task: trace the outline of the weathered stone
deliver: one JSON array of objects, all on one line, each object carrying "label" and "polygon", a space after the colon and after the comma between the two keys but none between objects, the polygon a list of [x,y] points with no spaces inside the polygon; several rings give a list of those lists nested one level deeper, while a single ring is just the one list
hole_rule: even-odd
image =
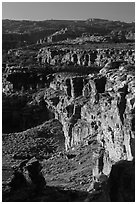
[{"label": "weathered stone", "polygon": [[41,192],[46,184],[45,178],[43,176],[41,172],[42,167],[41,166],[38,160],[34,158],[33,158],[26,164],[25,168],[29,171],[28,172],[26,175],[28,174],[29,178],[28,180],[28,177],[25,177],[27,178],[25,179],[30,181],[31,179],[31,184],[35,186],[35,191],[40,192]]},{"label": "weathered stone", "polygon": [[29,192],[29,189],[38,193],[39,192],[41,192],[44,188],[46,184],[45,178],[43,176],[41,172],[42,167],[41,166],[38,160],[34,158],[33,158],[27,162],[27,160],[25,160],[19,164],[20,165],[14,167],[14,172],[12,177],[9,183],[10,188],[11,186],[11,191],[15,192],[16,191],[20,189],[26,188],[24,189],[27,190],[27,187]]},{"label": "weathered stone", "polygon": [[[90,144],[94,149],[94,143],[98,143],[100,147],[95,157],[94,156],[94,150],[93,153],[94,166],[93,169],[93,177],[97,177],[100,173],[104,173],[105,175],[109,175],[113,164],[121,160],[127,160],[131,161],[134,157],[134,144],[135,126],[134,121],[135,117],[134,96],[134,70],[130,68],[130,72],[126,66],[124,69],[120,70],[119,69],[111,70],[108,69],[106,74],[104,76],[100,74],[95,76],[81,77],[73,77],[67,78],[67,87],[69,84],[69,91],[64,91],[64,99],[59,101],[58,105],[56,107],[56,112],[58,118],[62,124],[65,137],[65,146],[67,150],[78,144],[87,140],[87,144]],[[105,150],[102,154],[100,151],[102,148]],[[78,91],[78,84],[81,83]]]}]

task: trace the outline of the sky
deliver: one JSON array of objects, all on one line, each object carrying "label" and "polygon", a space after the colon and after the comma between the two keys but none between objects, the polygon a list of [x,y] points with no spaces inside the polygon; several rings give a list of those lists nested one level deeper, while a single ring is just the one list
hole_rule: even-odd
[{"label": "sky", "polygon": [[112,20],[118,20],[126,22],[134,22],[135,20],[135,3],[133,2],[3,2],[2,5],[2,19],[23,20],[35,20],[37,21],[53,19],[57,20],[85,20],[89,18],[98,18]]}]

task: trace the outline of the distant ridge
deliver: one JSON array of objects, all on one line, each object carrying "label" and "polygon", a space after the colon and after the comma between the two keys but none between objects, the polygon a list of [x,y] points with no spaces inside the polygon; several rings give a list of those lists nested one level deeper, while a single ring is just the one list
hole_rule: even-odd
[{"label": "distant ridge", "polygon": [[[3,19],[2,22],[2,38],[3,36],[2,42],[3,48],[6,49],[15,48],[26,45],[34,44],[41,39],[47,39],[47,37],[51,36],[55,33],[57,32],[58,33],[62,30],[68,29],[69,33],[66,33],[66,37],[62,39],[74,39],[83,35],[93,35],[106,36],[117,33],[123,33],[124,35],[128,35],[129,33],[134,36],[135,30],[135,23],[129,23],[118,21],[113,21],[105,19],[91,18],[90,18],[86,20],[52,20],[54,19],[41,21],[19,20],[15,20]],[[60,39],[61,41],[61,37],[60,35]]]}]

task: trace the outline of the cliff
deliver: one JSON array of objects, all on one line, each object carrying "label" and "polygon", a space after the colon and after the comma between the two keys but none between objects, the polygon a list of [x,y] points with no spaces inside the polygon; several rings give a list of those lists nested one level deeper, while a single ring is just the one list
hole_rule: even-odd
[{"label": "cliff", "polygon": [[94,162],[93,175],[95,179],[102,173],[109,176],[112,165],[119,161],[123,160],[132,161],[135,155],[135,98],[134,94],[135,88],[134,71],[134,67],[130,66],[125,66],[124,68],[118,69],[102,69],[98,74],[78,76],[56,74],[54,80],[50,83],[50,87],[45,93],[44,99],[49,107],[55,114],[55,118],[59,120],[62,124],[65,137],[65,146],[67,151],[77,145],[81,143],[88,145],[96,146],[95,152],[92,152]]},{"label": "cliff", "polygon": [[[135,168],[134,164],[135,154],[135,67],[132,65],[121,65],[118,69],[107,64],[102,70],[97,70],[90,68],[90,74],[85,73],[67,72],[60,72],[48,75],[44,73],[38,76],[37,80],[35,80],[35,72],[30,74],[33,78],[30,85],[27,83],[27,87],[28,94],[22,91],[9,94],[3,96],[3,122],[5,130],[9,130],[10,125],[14,133],[3,134],[3,158],[4,178],[9,173],[7,169],[12,163],[24,159],[30,160],[34,155],[38,159],[42,159],[44,176],[48,186],[54,186],[55,190],[48,187],[43,196],[43,201],[52,200],[51,194],[56,190],[55,186],[63,186],[64,192],[61,190],[63,198],[59,198],[60,192],[58,188],[56,200],[65,201],[71,199],[69,195],[67,199],[63,197],[67,188],[72,190],[71,195],[74,193],[72,189],[79,190],[76,194],[76,198],[71,198],[74,201],[102,201],[134,201],[135,183]],[[16,86],[16,75],[11,73],[8,77],[13,84],[14,89]],[[44,88],[39,89],[30,90],[30,86],[35,85],[32,83],[43,84]],[[26,77],[20,73],[21,80],[24,85]],[[84,193],[83,198],[79,198],[80,190]],[[34,200],[42,199],[35,195]],[[50,197],[46,197],[48,189]],[[41,125],[40,124],[46,120],[50,120]],[[14,132],[25,130],[25,131],[16,133]],[[39,80],[42,76],[42,82]],[[87,69],[87,66],[82,69]],[[35,127],[27,130],[25,129]]]}]

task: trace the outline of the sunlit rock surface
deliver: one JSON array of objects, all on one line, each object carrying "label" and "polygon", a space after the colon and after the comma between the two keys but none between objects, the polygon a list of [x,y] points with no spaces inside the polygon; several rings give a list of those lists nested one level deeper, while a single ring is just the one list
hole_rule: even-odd
[{"label": "sunlit rock surface", "polygon": [[[102,172],[107,175],[109,175],[113,164],[121,160],[133,161],[134,153],[135,127],[134,123],[135,117],[135,98],[134,93],[135,89],[134,68],[133,66],[125,66],[122,70],[116,69],[109,69],[103,74],[98,74],[79,76],[63,76],[58,74],[50,85],[50,89],[45,94],[44,98],[50,108],[55,112],[55,116],[62,124],[65,137],[65,146],[67,151],[80,143],[90,144],[99,143],[99,147],[95,156],[95,167],[93,170],[93,174],[95,177]],[[100,159],[100,154],[102,155]]]}]

